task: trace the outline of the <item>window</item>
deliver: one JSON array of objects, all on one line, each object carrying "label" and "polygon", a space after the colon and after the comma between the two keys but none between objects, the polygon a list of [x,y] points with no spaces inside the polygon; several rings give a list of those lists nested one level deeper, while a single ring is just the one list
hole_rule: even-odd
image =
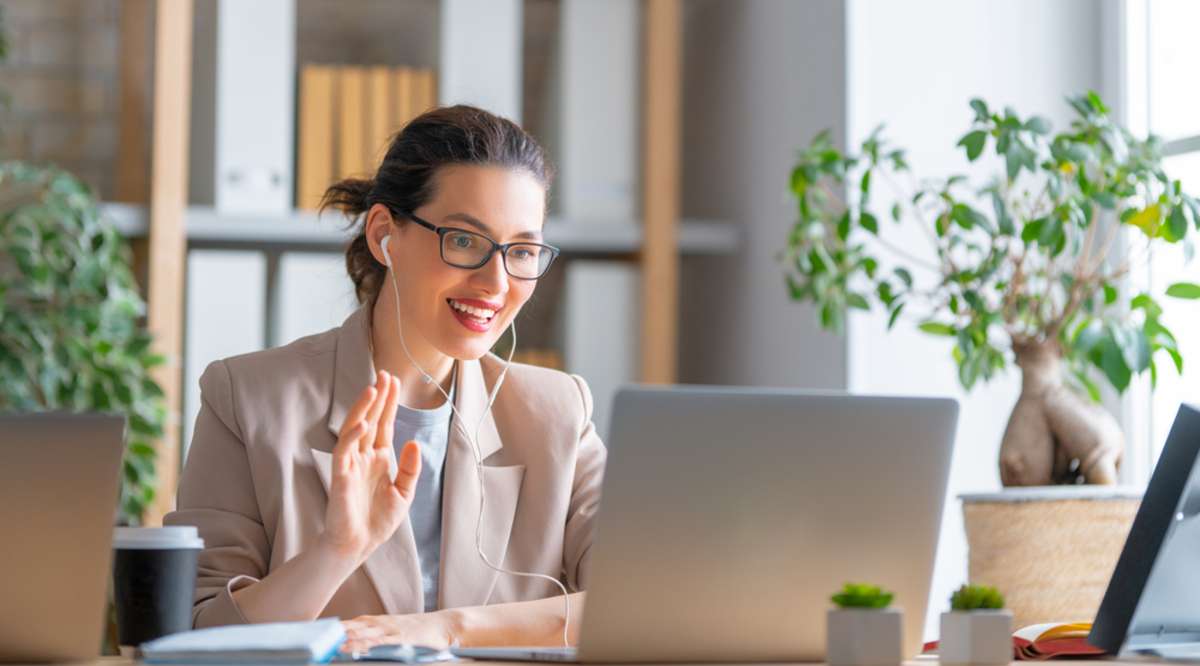
[{"label": "window", "polygon": [[[1127,0],[1123,7],[1123,79],[1125,120],[1136,133],[1151,132],[1164,140],[1165,168],[1170,177],[1180,180],[1184,190],[1200,197],[1200,88],[1194,84],[1200,74],[1200,41],[1192,34],[1200,21],[1200,3],[1190,0]],[[1136,383],[1128,397],[1126,428],[1130,442],[1133,473],[1127,477],[1130,482],[1145,483],[1165,440],[1180,402],[1200,403],[1200,302],[1163,298],[1164,321],[1176,335],[1185,363],[1182,377],[1165,356],[1158,359],[1158,384],[1152,393],[1148,377]],[[1187,264],[1187,259],[1200,245],[1200,235],[1191,230],[1188,243],[1157,249],[1146,266],[1131,278],[1134,289],[1148,288],[1154,293],[1161,293],[1167,284],[1184,280],[1195,282],[1200,274],[1200,259]]]}]

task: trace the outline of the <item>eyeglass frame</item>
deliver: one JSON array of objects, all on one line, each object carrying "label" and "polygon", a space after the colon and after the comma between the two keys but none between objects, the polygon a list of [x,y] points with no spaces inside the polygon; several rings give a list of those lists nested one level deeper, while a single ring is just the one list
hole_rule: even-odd
[{"label": "eyeglass frame", "polygon": [[[457,227],[435,225],[411,212],[404,212],[400,215],[437,234],[439,241],[439,255],[443,262],[450,266],[467,270],[475,270],[487,265],[498,250],[501,255],[501,262],[506,274],[515,279],[531,281],[538,280],[545,276],[561,252],[559,248],[547,244],[530,241],[515,241],[502,244],[479,232]],[[444,235],[450,232],[468,233],[482,238],[492,245],[481,262],[473,266],[465,266],[453,263],[447,260],[445,256]],[[510,248],[518,245],[534,245],[549,250],[552,255],[544,270],[535,277],[526,277],[515,275],[507,267],[507,253]]]}]

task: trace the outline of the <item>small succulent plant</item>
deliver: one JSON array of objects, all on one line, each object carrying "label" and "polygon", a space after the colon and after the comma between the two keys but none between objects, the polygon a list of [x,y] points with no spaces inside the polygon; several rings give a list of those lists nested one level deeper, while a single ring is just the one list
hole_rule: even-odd
[{"label": "small succulent plant", "polygon": [[830,599],[841,609],[880,609],[888,607],[891,603],[894,597],[893,593],[885,590],[876,585],[853,583],[846,583],[840,592],[833,595]]},{"label": "small succulent plant", "polygon": [[1003,609],[1005,604],[1004,598],[998,590],[992,586],[964,584],[951,595],[951,608],[955,611],[990,610]]}]

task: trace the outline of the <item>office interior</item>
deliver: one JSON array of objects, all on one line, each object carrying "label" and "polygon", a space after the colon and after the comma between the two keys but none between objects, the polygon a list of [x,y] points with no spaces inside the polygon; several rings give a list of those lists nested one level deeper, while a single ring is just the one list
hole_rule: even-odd
[{"label": "office interior", "polygon": [[[546,236],[564,251],[519,320],[517,360],[554,367],[586,377],[596,397],[595,422],[602,437],[611,430],[612,397],[628,382],[800,388],[856,394],[954,397],[961,407],[926,627],[932,630],[949,594],[967,578],[968,552],[960,494],[999,492],[998,447],[1022,380],[1015,366],[966,391],[960,383],[950,341],[905,323],[889,329],[887,310],[851,311],[841,334],[823,328],[819,308],[790,298],[782,255],[798,213],[788,182],[799,151],[824,129],[840,149],[856,148],[881,124],[922,177],[993,173],[997,163],[967,164],[958,141],[971,125],[971,98],[1046,118],[1059,129],[1073,118],[1067,98],[1094,90],[1135,135],[1159,134],[1168,148],[1164,164],[1188,193],[1200,194],[1200,90],[1193,85],[1200,62],[1200,7],[1188,0],[809,0],[225,0],[0,0],[6,51],[0,66],[0,160],[58,165],[89,185],[104,217],[129,242],[156,347],[168,358],[165,386],[170,406],[156,475],[162,484],[145,520],[154,525],[169,508],[199,406],[198,375],[213,360],[278,345],[337,326],[356,306],[343,255],[347,221],[330,212],[318,215],[302,170],[323,159],[326,179],[370,170],[379,154],[335,155],[338,145],[356,131],[378,138],[399,130],[404,111],[356,127],[330,120],[314,141],[312,113],[344,114],[350,89],[370,101],[376,79],[395,108],[402,84],[412,105],[471,103],[517,121],[545,144],[559,173],[550,195]],[[1179,403],[1200,400],[1200,375],[1190,363],[1200,352],[1200,308],[1193,299],[1162,301],[1185,364],[1182,374],[1161,361],[1154,386],[1144,372],[1122,394],[1102,386],[1102,403],[1126,433],[1119,484],[1144,489]],[[1173,246],[1127,275],[1128,284],[1164,285],[1197,275]],[[305,88],[320,67],[356,84],[324,107]],[[897,235],[902,251],[922,257],[931,251],[923,234]],[[184,38],[185,48],[162,43],[163,31]]]}]

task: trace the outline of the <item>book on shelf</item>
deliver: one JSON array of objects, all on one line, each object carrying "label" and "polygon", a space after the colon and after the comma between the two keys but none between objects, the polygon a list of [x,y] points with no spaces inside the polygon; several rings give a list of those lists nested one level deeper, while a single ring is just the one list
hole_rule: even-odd
[{"label": "book on shelf", "polygon": [[346,66],[338,68],[337,81],[338,116],[337,123],[337,148],[336,177],[339,179],[351,177],[361,177],[368,172],[366,148],[366,75],[365,67]]},{"label": "book on shelf", "polygon": [[367,165],[379,165],[386,153],[390,137],[399,128],[393,126],[395,96],[393,88],[393,77],[390,68],[382,66],[368,68],[366,76],[366,131]]},{"label": "book on shelf", "polygon": [[298,208],[313,209],[317,207],[323,194],[333,177],[334,151],[334,68],[322,65],[305,65],[301,70],[300,77],[298,133],[296,204]]},{"label": "book on shelf", "polygon": [[[1091,645],[1087,640],[1092,624],[1088,622],[1074,623],[1044,623],[1031,625],[1013,632],[1013,642],[1014,660],[1044,660],[1060,657],[1078,658],[1104,655],[1104,650]],[[938,641],[925,643],[925,653],[937,652]]]},{"label": "book on shelf", "polygon": [[372,173],[385,156],[391,138],[416,116],[437,105],[436,74],[432,69],[379,66],[364,67],[306,64],[301,67],[298,101],[298,127],[296,207],[303,209],[316,209],[326,188],[335,180],[351,177],[363,177]]}]

